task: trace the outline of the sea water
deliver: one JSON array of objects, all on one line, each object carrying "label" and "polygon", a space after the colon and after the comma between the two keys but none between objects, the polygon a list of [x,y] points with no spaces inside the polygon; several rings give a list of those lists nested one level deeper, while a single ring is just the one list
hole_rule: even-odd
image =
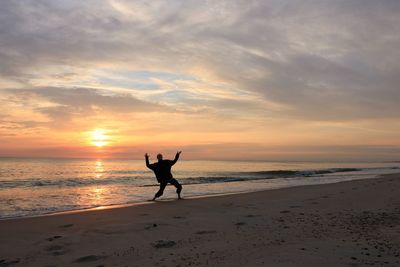
[{"label": "sea water", "polygon": [[[158,189],[158,185],[153,173],[145,167],[144,160],[82,159],[37,159],[15,158],[0,158],[0,219],[31,216],[74,210],[142,202],[151,199]],[[392,162],[369,162],[359,163],[355,162],[339,163],[315,162],[270,162],[248,161],[198,161],[180,160],[173,168],[173,175],[183,186],[183,197],[206,196],[220,194],[247,192],[296,186],[329,183],[351,180],[374,178],[384,174],[400,172],[400,163]],[[161,199],[176,198],[175,188],[168,185]]]}]

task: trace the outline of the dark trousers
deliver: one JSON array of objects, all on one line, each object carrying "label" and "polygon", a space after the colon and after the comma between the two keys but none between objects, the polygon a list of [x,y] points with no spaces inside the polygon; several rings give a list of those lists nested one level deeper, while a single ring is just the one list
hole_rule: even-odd
[{"label": "dark trousers", "polygon": [[182,185],[180,184],[179,183],[176,179],[173,178],[168,181],[164,182],[164,181],[160,183],[160,187],[159,191],[155,194],[155,198],[157,198],[163,195],[164,190],[168,183],[169,183],[175,186],[177,189],[176,191],[178,195],[179,195],[182,189]]}]

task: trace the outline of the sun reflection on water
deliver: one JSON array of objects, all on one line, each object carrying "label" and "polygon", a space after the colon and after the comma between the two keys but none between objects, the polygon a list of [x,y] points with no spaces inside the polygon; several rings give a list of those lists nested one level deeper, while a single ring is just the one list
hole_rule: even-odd
[{"label": "sun reflection on water", "polygon": [[110,192],[108,191],[110,190],[105,187],[93,187],[85,189],[86,193],[82,195],[86,196],[82,199],[82,200],[86,202],[85,204],[91,206],[93,206],[104,205],[105,199],[106,201],[107,196]]},{"label": "sun reflection on water", "polygon": [[95,172],[96,178],[102,178],[104,170],[104,166],[102,161],[101,160],[97,160],[95,164]]}]

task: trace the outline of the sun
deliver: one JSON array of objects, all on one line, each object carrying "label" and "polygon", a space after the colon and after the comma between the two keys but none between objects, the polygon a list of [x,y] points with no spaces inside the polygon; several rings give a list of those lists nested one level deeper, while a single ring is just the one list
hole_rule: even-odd
[{"label": "sun", "polygon": [[100,129],[96,129],[91,132],[91,143],[95,146],[100,148],[105,146],[109,144],[109,136],[106,135],[104,131]]}]

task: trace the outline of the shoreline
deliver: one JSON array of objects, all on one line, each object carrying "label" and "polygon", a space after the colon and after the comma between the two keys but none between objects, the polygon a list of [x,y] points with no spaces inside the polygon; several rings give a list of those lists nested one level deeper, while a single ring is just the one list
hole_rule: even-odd
[{"label": "shoreline", "polygon": [[103,209],[87,212],[5,220],[0,221],[0,266],[186,266],[190,265],[207,266],[354,266],[376,265],[400,266],[400,196],[397,191],[400,186],[400,174],[390,174],[378,179],[366,179],[311,186],[302,186],[246,193],[177,201],[160,201],[150,205],[137,205],[120,208]]},{"label": "shoreline", "polygon": [[[164,198],[154,201],[143,201],[128,203],[108,205],[86,208],[78,209],[64,210],[34,215],[9,217],[0,218],[0,222],[2,221],[13,220],[26,219],[40,217],[54,216],[68,214],[82,213],[95,211],[102,210],[117,209],[126,208],[137,206],[155,204],[159,202],[165,202],[177,200],[173,197],[169,198]],[[296,185],[284,186],[275,188],[254,190],[247,190],[234,192],[218,193],[213,193],[205,195],[195,195],[182,198],[185,200],[197,199],[219,197],[224,196],[246,194],[260,192],[283,189],[288,188],[294,188],[323,185],[328,184],[344,183],[353,181],[375,179],[379,179],[384,177],[387,175],[400,174],[400,173],[393,173],[391,174],[379,174],[374,177],[357,179],[341,181],[333,181],[329,183],[314,184],[300,185]]]}]

